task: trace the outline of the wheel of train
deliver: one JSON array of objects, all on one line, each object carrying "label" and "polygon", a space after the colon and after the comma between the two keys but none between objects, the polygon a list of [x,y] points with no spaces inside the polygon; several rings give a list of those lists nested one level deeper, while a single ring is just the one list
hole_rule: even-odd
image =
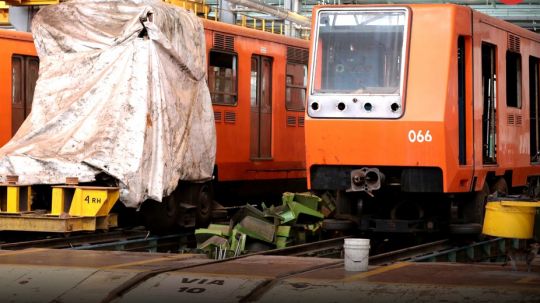
[{"label": "wheel of train", "polygon": [[207,226],[210,222],[212,214],[213,196],[213,187],[211,182],[199,183],[181,182],[172,194],[163,198],[163,202],[159,202],[152,200],[148,200],[143,203],[140,210],[144,226],[150,231],[157,234],[161,234],[175,231],[181,228],[189,228],[197,226]]}]

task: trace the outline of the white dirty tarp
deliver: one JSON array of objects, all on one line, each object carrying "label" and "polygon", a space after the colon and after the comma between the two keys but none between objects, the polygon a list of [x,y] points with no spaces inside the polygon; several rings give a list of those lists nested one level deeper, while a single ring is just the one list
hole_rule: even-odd
[{"label": "white dirty tarp", "polygon": [[146,199],[160,200],[174,190],[179,180],[198,181],[211,179],[215,158],[215,129],[212,107],[206,81],[206,65],[204,31],[200,19],[185,10],[157,1],[74,0],[42,8],[33,19],[32,30],[40,60],[40,72],[35,91],[31,113],[12,140],[0,149],[0,182],[5,182],[6,175],[18,175],[20,184],[63,184],[66,177],[78,177],[80,182],[94,181],[97,174],[105,173],[116,178],[121,186],[121,200],[127,207],[137,207]]}]

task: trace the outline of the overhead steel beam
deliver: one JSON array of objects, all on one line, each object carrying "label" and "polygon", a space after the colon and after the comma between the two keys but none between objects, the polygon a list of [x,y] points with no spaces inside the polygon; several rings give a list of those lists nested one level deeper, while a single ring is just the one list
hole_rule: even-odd
[{"label": "overhead steel beam", "polygon": [[15,6],[28,6],[47,5],[57,4],[61,1],[57,0],[4,0],[8,5]]},{"label": "overhead steel beam", "polygon": [[229,2],[237,4],[243,6],[278,17],[278,18],[287,20],[292,22],[303,26],[310,27],[311,25],[311,20],[308,18],[299,14],[289,11],[285,9],[268,5],[261,2],[248,0],[229,0]]}]

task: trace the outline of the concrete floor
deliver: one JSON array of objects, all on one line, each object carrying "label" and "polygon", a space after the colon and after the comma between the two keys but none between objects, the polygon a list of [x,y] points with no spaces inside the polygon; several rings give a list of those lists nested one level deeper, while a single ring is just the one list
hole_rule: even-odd
[{"label": "concrete floor", "polygon": [[407,262],[378,267],[370,266],[368,272],[348,272],[334,259],[285,257],[275,256],[256,256],[213,264],[204,255],[182,254],[158,254],[123,252],[30,249],[22,251],[0,251],[0,297],[3,302],[101,302],[109,293],[128,280],[143,272],[162,269],[169,266],[190,267],[156,275],[142,282],[112,302],[288,302],[540,302],[540,259],[536,258],[531,272],[527,272],[524,264],[518,264],[518,271],[513,271],[511,267],[491,264],[411,263]]}]

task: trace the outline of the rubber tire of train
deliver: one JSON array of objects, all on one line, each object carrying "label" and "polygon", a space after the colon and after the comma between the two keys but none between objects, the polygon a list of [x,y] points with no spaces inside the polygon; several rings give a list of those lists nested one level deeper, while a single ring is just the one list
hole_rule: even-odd
[{"label": "rubber tire of train", "polygon": [[163,234],[171,232],[178,229],[177,221],[178,213],[178,206],[173,194],[172,196],[164,197],[162,203],[152,200],[146,200],[141,206],[141,213],[144,225],[149,231],[155,234]]},{"label": "rubber tire of train", "polygon": [[196,211],[196,225],[200,227],[206,227],[209,225],[212,218],[213,200],[214,195],[212,182],[205,182],[207,183],[197,184],[194,187],[194,192],[192,198],[196,203],[197,210]]},{"label": "rubber tire of train", "polygon": [[508,195],[509,192],[508,187],[506,180],[502,177],[500,177],[490,188],[490,194],[497,192],[497,196],[503,196]]},{"label": "rubber tire of train", "polygon": [[463,212],[463,217],[466,224],[459,224],[451,225],[449,229],[450,233],[469,234],[477,234],[481,232],[481,228],[483,221],[485,210],[485,205],[486,205],[489,193],[489,188],[486,182],[481,190],[475,193],[473,199],[469,203],[465,204]]}]

